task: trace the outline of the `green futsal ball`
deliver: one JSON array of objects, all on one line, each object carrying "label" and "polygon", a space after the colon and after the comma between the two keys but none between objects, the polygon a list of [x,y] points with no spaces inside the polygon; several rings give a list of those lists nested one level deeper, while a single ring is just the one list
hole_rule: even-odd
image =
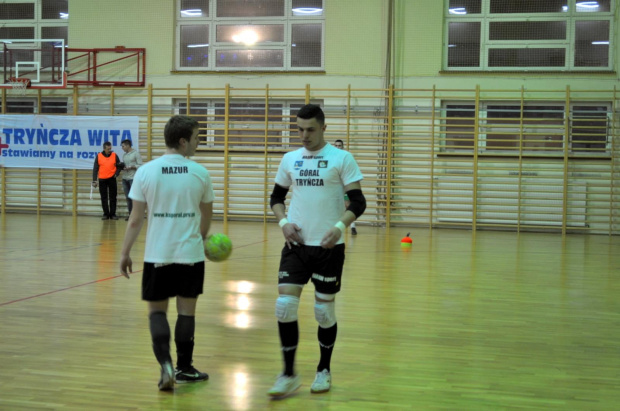
[{"label": "green futsal ball", "polygon": [[225,235],[225,234],[218,233],[208,236],[204,243],[204,247],[205,255],[207,259],[213,262],[218,262],[226,260],[231,254],[232,250],[232,243],[228,236]]}]

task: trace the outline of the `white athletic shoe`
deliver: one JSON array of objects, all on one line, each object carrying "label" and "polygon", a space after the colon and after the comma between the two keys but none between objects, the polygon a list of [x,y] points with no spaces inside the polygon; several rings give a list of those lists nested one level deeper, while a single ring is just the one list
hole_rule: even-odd
[{"label": "white athletic shoe", "polygon": [[272,388],[268,391],[268,395],[274,397],[278,397],[287,395],[293,392],[301,386],[301,380],[299,375],[287,376],[280,374]]},{"label": "white athletic shoe", "polygon": [[171,363],[166,361],[165,363],[161,365],[161,377],[158,386],[159,390],[166,391],[174,389],[175,377],[175,373]]},{"label": "white athletic shoe", "polygon": [[316,373],[315,379],[311,386],[311,393],[323,393],[329,391],[331,387],[331,373],[326,369]]}]

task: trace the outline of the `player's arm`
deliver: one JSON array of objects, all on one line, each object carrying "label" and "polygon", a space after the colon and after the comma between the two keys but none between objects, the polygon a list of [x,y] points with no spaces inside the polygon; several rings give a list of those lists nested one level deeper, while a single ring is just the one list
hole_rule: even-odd
[{"label": "player's arm", "polygon": [[120,269],[122,274],[127,278],[129,278],[129,272],[132,272],[132,261],[130,257],[130,251],[138,236],[142,228],[144,221],[144,215],[146,208],[146,203],[134,200],[131,214],[129,218],[127,227],[121,252]]},{"label": "player's arm", "polygon": [[141,156],[137,149],[136,148],[135,153],[136,165],[135,165],[132,167],[136,170],[141,166],[143,165],[143,160],[142,162]]},{"label": "player's arm", "polygon": [[213,202],[205,203],[201,202],[199,208],[200,206],[201,217],[200,228],[201,234],[203,239],[205,239],[209,231],[211,223],[213,212]]},{"label": "player's arm", "polygon": [[114,175],[115,178],[119,176],[119,175],[122,170],[121,162],[119,156],[114,153],[115,155],[116,161],[115,163],[116,171]]},{"label": "player's arm", "polygon": [[[350,184],[344,187],[344,190],[347,195],[349,199],[348,203],[346,206],[347,208],[342,216],[341,215],[340,221],[347,227],[357,219],[364,211],[366,207],[366,202],[362,192],[360,183],[359,181]],[[350,197],[353,196],[353,199]]]},{"label": "player's arm", "polygon": [[321,242],[321,246],[325,248],[332,248],[337,243],[341,236],[346,230],[346,228],[360,216],[362,215],[366,207],[366,201],[361,189],[361,185],[359,181],[348,184],[343,188],[349,199],[349,203],[345,211],[338,222],[326,233]]},{"label": "player's arm", "polygon": [[98,158],[98,154],[95,158],[94,164],[93,167],[93,173],[92,183],[95,188],[98,184],[98,173],[99,169]]},{"label": "player's arm", "polygon": [[291,249],[292,245],[303,244],[303,238],[299,235],[300,227],[295,224],[291,223],[290,224],[286,218],[285,205],[285,200],[289,189],[276,184],[275,183],[270,199],[270,206],[282,230],[288,247]]}]

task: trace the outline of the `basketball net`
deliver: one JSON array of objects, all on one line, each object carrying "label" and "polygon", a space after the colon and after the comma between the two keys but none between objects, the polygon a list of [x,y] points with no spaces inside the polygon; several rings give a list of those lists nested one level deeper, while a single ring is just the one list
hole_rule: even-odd
[{"label": "basketball net", "polygon": [[29,81],[28,79],[16,78],[12,78],[6,83],[9,85],[9,89],[12,90],[13,94],[22,96],[26,94],[26,92],[28,85]]}]

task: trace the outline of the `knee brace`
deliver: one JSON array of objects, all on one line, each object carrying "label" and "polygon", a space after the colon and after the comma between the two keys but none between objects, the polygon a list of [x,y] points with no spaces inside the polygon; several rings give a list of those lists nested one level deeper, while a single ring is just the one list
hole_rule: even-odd
[{"label": "knee brace", "polygon": [[286,323],[297,321],[298,317],[299,297],[294,296],[290,295],[280,295],[276,301],[276,316],[279,322]]},{"label": "knee brace", "polygon": [[314,309],[315,313],[315,317],[321,328],[329,328],[333,327],[336,323],[335,306],[335,301],[324,302],[320,301],[315,301]]}]

